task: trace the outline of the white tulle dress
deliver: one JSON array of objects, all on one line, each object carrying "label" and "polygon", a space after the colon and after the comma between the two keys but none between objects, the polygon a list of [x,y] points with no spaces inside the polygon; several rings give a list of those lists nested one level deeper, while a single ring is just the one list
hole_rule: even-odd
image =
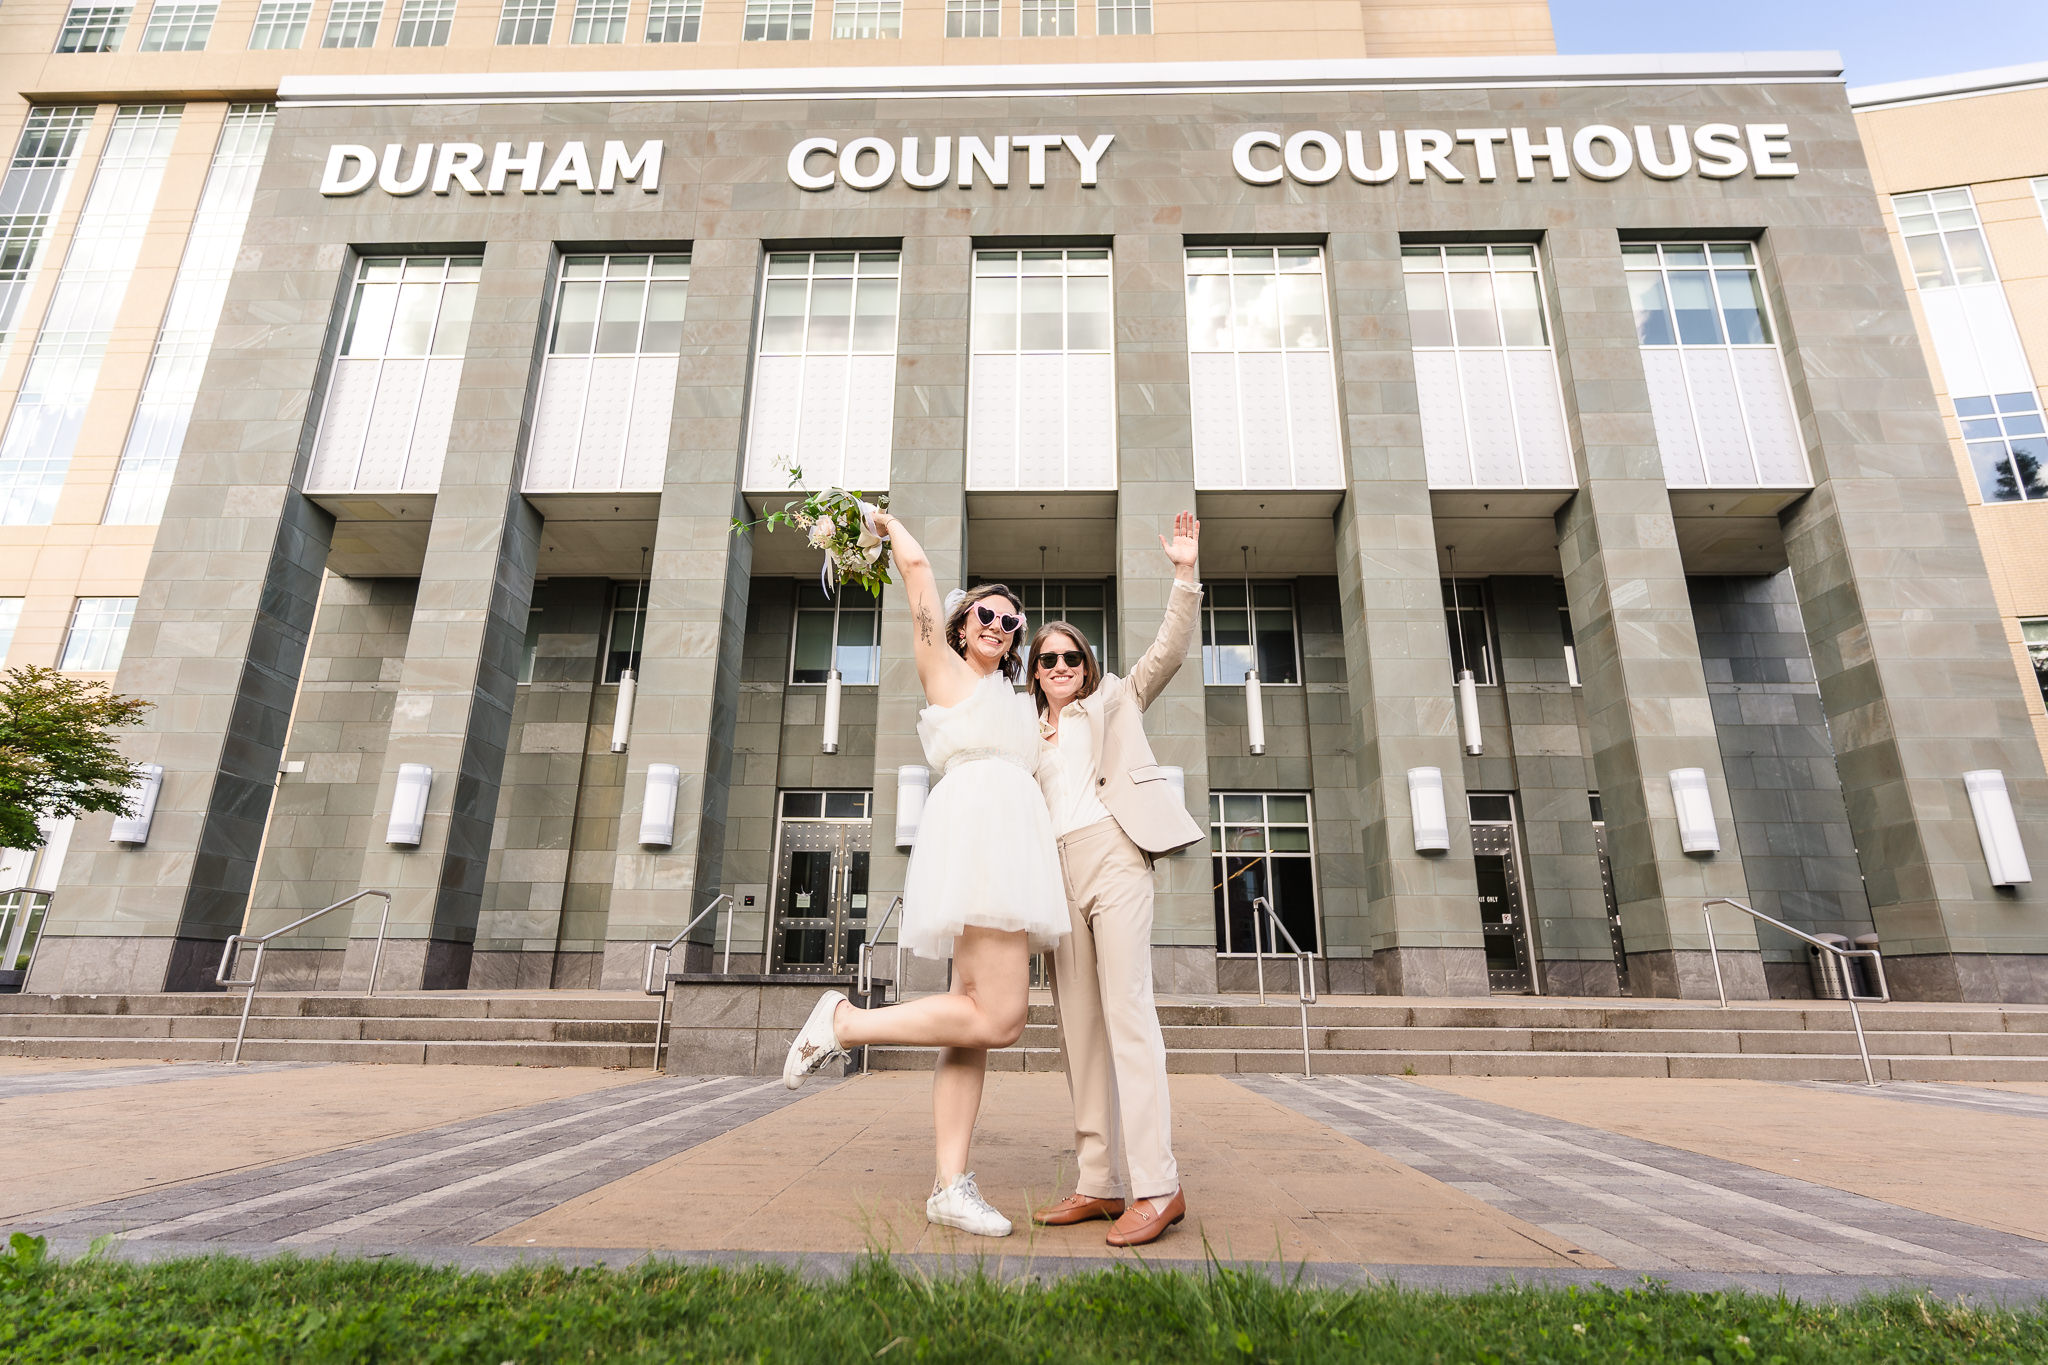
[{"label": "white tulle dress", "polygon": [[1027,932],[1033,952],[1047,949],[1071,928],[1051,821],[1034,772],[1041,740],[1031,701],[997,672],[982,680],[967,698],[953,707],[928,706],[920,713],[919,733],[930,768],[939,776],[928,795],[906,873],[901,943],[916,955],[934,960],[951,956],[955,938],[966,925]]}]

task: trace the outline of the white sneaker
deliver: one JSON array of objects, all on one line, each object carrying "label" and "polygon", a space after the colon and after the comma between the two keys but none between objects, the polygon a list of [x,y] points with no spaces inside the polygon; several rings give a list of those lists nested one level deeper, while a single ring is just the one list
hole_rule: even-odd
[{"label": "white sneaker", "polygon": [[829,990],[819,1000],[790,1046],[782,1073],[785,1086],[792,1090],[799,1088],[806,1077],[818,1070],[834,1057],[845,1057],[849,1054],[840,1044],[833,1027],[833,1016],[838,1005],[849,998],[839,990]]},{"label": "white sneaker", "polygon": [[1013,1225],[981,1196],[973,1172],[961,1174],[949,1185],[941,1186],[936,1183],[926,1205],[928,1222],[987,1237],[1004,1237],[1010,1235]]}]

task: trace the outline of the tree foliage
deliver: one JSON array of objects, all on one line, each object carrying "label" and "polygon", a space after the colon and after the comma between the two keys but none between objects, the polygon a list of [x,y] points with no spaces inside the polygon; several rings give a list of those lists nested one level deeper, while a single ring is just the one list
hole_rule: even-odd
[{"label": "tree foliage", "polygon": [[44,839],[38,822],[98,812],[126,813],[126,792],[136,778],[136,765],[119,753],[112,731],[136,723],[152,703],[115,693],[103,683],[69,677],[47,668],[23,666],[0,675],[0,845],[26,849],[40,846]]}]

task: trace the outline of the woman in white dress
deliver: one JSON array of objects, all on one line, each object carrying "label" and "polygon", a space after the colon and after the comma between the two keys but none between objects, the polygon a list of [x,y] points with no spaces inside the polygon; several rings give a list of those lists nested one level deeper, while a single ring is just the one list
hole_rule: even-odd
[{"label": "woman in white dress", "polygon": [[782,1074],[792,1090],[830,1057],[864,1045],[938,1046],[934,1088],[937,1176],[927,1207],[928,1220],[981,1235],[1005,1236],[1012,1224],[982,1198],[967,1162],[983,1090],[988,1050],[1014,1045],[1025,1026],[1030,954],[1047,949],[1071,929],[1050,818],[1034,774],[1041,742],[1033,703],[1014,689],[1027,624],[1016,600],[998,584],[978,588],[943,612],[929,559],[900,521],[882,512],[876,524],[889,538],[912,612],[914,655],[927,701],[918,726],[929,764],[942,775],[929,793],[906,874],[901,943],[921,957],[954,960],[950,991],[879,1009],[856,1009],[840,991],[827,991],[792,1044]]}]

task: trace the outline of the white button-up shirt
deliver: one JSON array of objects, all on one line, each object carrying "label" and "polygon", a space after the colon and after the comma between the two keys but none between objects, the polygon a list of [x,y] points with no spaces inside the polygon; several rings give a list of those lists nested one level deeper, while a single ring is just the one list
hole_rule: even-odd
[{"label": "white button-up shirt", "polygon": [[1097,795],[1099,777],[1091,722],[1080,701],[1068,704],[1060,713],[1057,735],[1050,739],[1057,756],[1057,797],[1051,812],[1056,836],[1064,836],[1112,817]]}]

